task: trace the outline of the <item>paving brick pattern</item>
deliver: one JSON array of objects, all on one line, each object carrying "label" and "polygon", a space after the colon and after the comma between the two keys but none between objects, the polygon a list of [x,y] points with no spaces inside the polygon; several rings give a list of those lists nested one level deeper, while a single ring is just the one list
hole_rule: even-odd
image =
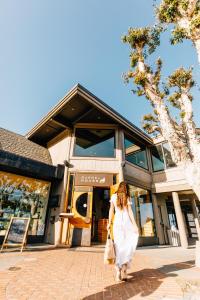
[{"label": "paving brick pattern", "polygon": [[115,283],[115,271],[113,266],[103,264],[103,248],[93,247],[89,248],[59,249],[34,252],[25,252],[22,254],[0,254],[1,255],[7,255],[8,259],[13,255],[22,255],[23,259],[18,262],[14,268],[11,267],[0,272],[0,300],[60,300],[78,300],[82,299],[87,300],[119,300],[138,299],[159,300],[164,299],[169,300],[183,299],[182,291],[176,280],[176,275],[171,274],[165,274],[152,267],[150,259],[136,252],[129,274],[129,282]]}]

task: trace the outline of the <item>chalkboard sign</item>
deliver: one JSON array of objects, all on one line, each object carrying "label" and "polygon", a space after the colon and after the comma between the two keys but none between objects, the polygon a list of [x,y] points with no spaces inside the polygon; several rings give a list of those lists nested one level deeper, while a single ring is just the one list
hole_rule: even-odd
[{"label": "chalkboard sign", "polygon": [[13,247],[17,246],[21,246],[21,253],[26,242],[27,234],[30,221],[30,218],[26,218],[12,217],[10,221],[10,223],[2,245],[1,251],[2,251],[4,247],[9,247],[9,246]]}]

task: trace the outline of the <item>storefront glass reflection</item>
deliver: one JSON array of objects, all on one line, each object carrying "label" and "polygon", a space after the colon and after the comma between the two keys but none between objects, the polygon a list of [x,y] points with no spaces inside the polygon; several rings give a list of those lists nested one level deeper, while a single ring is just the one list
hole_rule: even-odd
[{"label": "storefront glass reflection", "polygon": [[46,213],[50,186],[50,183],[43,181],[25,177],[4,172],[0,172],[0,236],[5,235],[9,222],[12,216],[21,217],[29,217],[31,218],[29,230],[28,234],[31,235],[40,236],[44,235]]},{"label": "storefront glass reflection", "polygon": [[153,212],[153,208],[151,199],[149,191],[136,187],[132,185],[129,185],[130,194],[132,202],[132,207],[136,221],[137,225],[138,225],[139,229],[140,236],[145,237],[151,237],[155,236],[155,229]]}]

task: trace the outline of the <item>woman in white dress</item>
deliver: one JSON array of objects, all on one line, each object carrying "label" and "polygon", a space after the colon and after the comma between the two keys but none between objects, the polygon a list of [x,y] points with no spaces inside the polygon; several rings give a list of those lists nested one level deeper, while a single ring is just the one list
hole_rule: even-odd
[{"label": "woman in white dress", "polygon": [[128,186],[125,182],[121,182],[116,193],[112,195],[110,202],[111,202],[110,206],[109,215],[109,221],[107,229],[110,230],[112,224],[113,216],[114,215],[113,233],[114,239],[114,243],[116,255],[116,259],[115,263],[117,272],[116,276],[116,280],[119,281],[123,280],[127,280],[127,270],[130,266],[131,261],[137,245],[139,233],[138,235],[138,228],[134,218],[133,211],[132,211],[130,198]]}]

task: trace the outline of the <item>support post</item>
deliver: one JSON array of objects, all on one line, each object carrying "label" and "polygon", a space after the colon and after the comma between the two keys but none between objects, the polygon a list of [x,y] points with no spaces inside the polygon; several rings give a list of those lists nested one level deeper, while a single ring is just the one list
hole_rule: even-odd
[{"label": "support post", "polygon": [[185,227],[182,213],[180,204],[179,197],[177,192],[172,192],[172,196],[175,210],[178,226],[179,232],[180,237],[181,245],[183,248],[188,248],[188,242]]},{"label": "support post", "polygon": [[194,217],[194,219],[195,223],[198,236],[199,242],[200,240],[200,227],[198,215],[197,211],[196,202],[195,198],[192,198],[191,200],[193,213]]},{"label": "support post", "polygon": [[154,215],[156,228],[157,235],[159,239],[159,244],[164,244],[163,229],[162,231],[161,223],[160,214],[158,206],[156,194],[152,193],[152,199]]}]

